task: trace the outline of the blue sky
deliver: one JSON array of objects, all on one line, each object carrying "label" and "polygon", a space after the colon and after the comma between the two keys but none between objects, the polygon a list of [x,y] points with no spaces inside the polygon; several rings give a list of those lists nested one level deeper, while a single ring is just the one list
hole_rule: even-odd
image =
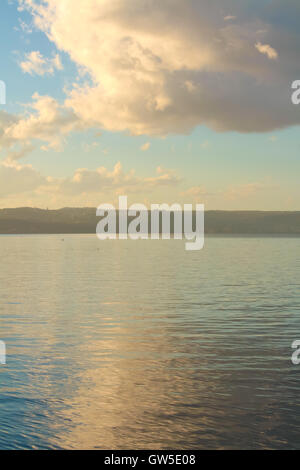
[{"label": "blue sky", "polygon": [[[46,136],[46,148],[42,138],[36,138],[36,130],[21,141],[19,137],[2,145],[1,159],[3,176],[8,188],[0,193],[0,206],[33,205],[43,207],[58,207],[62,205],[97,205],[115,198],[120,191],[131,190],[134,201],[156,202],[161,197],[167,202],[205,202],[209,209],[299,210],[300,195],[298,177],[300,170],[299,147],[299,126],[293,106],[288,102],[279,126],[271,121],[281,105],[276,108],[279,86],[285,85],[284,93],[289,97],[292,78],[297,79],[297,65],[290,61],[291,75],[282,79],[280,47],[280,40],[288,43],[295,54],[299,38],[294,26],[299,24],[299,16],[289,15],[288,7],[284,10],[284,2],[276,1],[277,9],[269,12],[268,21],[273,21],[276,28],[282,29],[282,35],[271,32],[268,38],[253,43],[253,49],[249,54],[249,62],[239,74],[254,68],[252,61],[257,59],[261,82],[278,74],[278,85],[274,92],[274,110],[266,103],[266,111],[257,110],[258,122],[263,119],[261,129],[255,127],[255,108],[252,112],[251,132],[245,131],[238,124],[223,122],[231,112],[231,98],[235,99],[234,92],[235,82],[228,81],[228,95],[221,96],[226,114],[217,109],[219,122],[212,126],[209,110],[204,118],[196,116],[190,127],[185,128],[184,114],[190,111],[183,106],[183,121],[174,113],[159,125],[162,129],[152,132],[153,122],[142,113],[135,122],[129,109],[144,105],[139,94],[137,103],[128,100],[118,91],[118,106],[128,114],[128,129],[126,119],[120,123],[120,130],[114,127],[119,118],[118,111],[112,110],[112,121],[102,122],[95,110],[91,116],[80,116],[79,128],[63,133],[62,143],[53,146]],[[28,119],[37,111],[23,106],[34,102],[33,95],[47,96],[66,109],[66,99],[76,83],[79,88],[90,87],[96,94],[97,74],[107,74],[107,82],[112,74],[109,48],[105,50],[107,65],[92,69],[98,59],[97,55],[89,70],[90,58],[84,62],[85,54],[70,49],[71,40],[59,32],[59,24],[64,18],[57,18],[57,25],[52,24],[54,38],[48,39],[45,28],[38,25],[36,20],[42,16],[25,3],[26,10],[18,11],[19,2],[2,0],[0,8],[1,64],[0,79],[7,83],[7,103],[0,110],[19,119]],[[48,64],[58,53],[63,69],[56,69],[51,73],[29,73],[22,70],[21,62],[30,62],[28,55],[37,50]],[[267,13],[254,5],[249,14],[249,2],[244,2],[244,8],[237,13],[234,9],[235,2],[228,2],[231,19],[225,22],[237,23],[239,18],[235,13],[262,25]],[[99,178],[99,190],[95,187],[75,188],[72,179],[78,170],[85,169],[84,177],[92,178],[99,167],[106,168],[105,181]],[[188,66],[192,71],[185,84],[195,83],[189,77],[195,77],[203,88],[201,62],[193,68],[192,57],[190,63],[181,65],[182,75]],[[251,96],[248,101],[235,104],[236,112],[241,114],[240,122],[247,119],[247,106],[251,107]],[[259,53],[257,44],[272,48],[279,58],[273,61],[265,52]],[[173,86],[165,69],[160,74],[164,79],[164,93]],[[69,13],[65,18],[66,28],[76,28],[76,19]],[[134,41],[144,41],[144,35],[136,39],[136,24],[127,25]],[[99,108],[110,114],[109,103],[102,104],[99,90],[94,98],[99,100]],[[227,60],[222,70],[214,73],[232,74],[230,67],[237,69]],[[21,157],[10,157],[15,152],[29,145],[33,147]],[[75,100],[72,108],[77,118],[84,106]],[[109,175],[119,162],[122,167],[122,176]],[[162,55],[174,77],[174,60]],[[145,131],[137,132],[137,126],[145,117]],[[118,72],[115,62],[123,59],[112,49],[117,76]],[[18,178],[9,185],[6,178],[13,178],[16,172]],[[105,8],[106,1],[99,0],[99,8]],[[23,171],[25,184],[23,189],[20,179]],[[171,98],[180,101],[179,91],[174,90],[178,93]],[[170,40],[170,51],[177,52],[172,42]],[[132,170],[136,171],[134,178],[127,177]],[[186,7],[193,8],[193,1],[189,0]],[[230,35],[239,33],[231,26]],[[151,97],[152,87],[144,91]],[[156,44],[153,40],[153,50],[157,56]],[[124,22],[124,11],[119,11],[120,16]],[[112,86],[123,85],[118,82],[112,82]],[[214,16],[211,28],[216,28]],[[215,13],[208,10],[208,18]],[[278,11],[286,12],[279,18]],[[190,85],[192,91],[199,85]],[[239,66],[245,59],[241,56]],[[17,188],[14,194],[10,187]],[[186,40],[183,32],[182,43]],[[175,57],[177,62],[184,59]],[[298,111],[300,124],[300,106]],[[68,7],[68,0],[63,0]],[[80,70],[85,67],[85,74]],[[107,33],[110,42],[112,37]]]}]

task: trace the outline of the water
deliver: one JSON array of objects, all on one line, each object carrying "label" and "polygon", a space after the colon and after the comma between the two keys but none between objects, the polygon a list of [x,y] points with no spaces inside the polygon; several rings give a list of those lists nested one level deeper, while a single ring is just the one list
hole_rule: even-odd
[{"label": "water", "polygon": [[93,236],[0,236],[0,339],[7,343],[7,366],[0,366],[0,449],[92,449],[203,449],[300,448],[300,368],[291,364],[291,343],[300,337],[300,238],[206,238],[206,248],[200,252],[186,252],[181,241],[100,242]]}]

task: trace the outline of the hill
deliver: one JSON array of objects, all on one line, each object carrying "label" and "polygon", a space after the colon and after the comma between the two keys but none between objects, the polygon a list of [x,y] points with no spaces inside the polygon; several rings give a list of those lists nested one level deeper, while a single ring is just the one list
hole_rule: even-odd
[{"label": "hill", "polygon": [[[82,233],[91,234],[95,233],[97,224],[100,220],[96,215],[96,208],[66,208],[58,210],[46,210],[30,208],[18,208],[16,209],[4,209],[0,210],[0,234],[71,234]],[[205,232],[208,234],[230,234],[269,235],[291,235],[300,236],[300,212],[270,212],[248,211],[207,211],[205,215]]]}]

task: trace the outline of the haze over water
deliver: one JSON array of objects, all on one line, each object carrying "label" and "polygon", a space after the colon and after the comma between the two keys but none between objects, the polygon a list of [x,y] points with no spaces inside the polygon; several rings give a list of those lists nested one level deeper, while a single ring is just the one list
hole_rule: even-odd
[{"label": "haze over water", "polygon": [[146,449],[300,448],[300,368],[291,364],[292,342],[300,338],[300,265],[299,256],[300,240],[295,238],[233,238],[207,237],[205,249],[199,252],[186,252],[181,241],[118,241],[100,242],[93,236],[0,236],[0,339],[7,343],[7,366],[0,366],[0,449],[63,448]]}]

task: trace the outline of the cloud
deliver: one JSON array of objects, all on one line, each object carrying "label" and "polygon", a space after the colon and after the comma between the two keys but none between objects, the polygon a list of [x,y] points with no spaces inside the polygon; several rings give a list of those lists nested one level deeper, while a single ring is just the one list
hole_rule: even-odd
[{"label": "cloud", "polygon": [[[268,180],[264,182],[259,182],[232,184],[226,187],[220,188],[213,190],[209,190],[204,186],[194,186],[180,193],[185,202],[204,203],[210,209],[222,208],[226,210],[235,210],[241,208],[240,202],[249,204],[248,210],[253,210],[255,206],[254,205],[263,198],[265,202],[269,200],[274,202],[274,196],[281,193],[279,192],[280,186]],[[272,210],[274,210],[274,206],[272,206]]]},{"label": "cloud", "polygon": [[33,51],[25,55],[25,61],[20,62],[20,66],[23,72],[32,75],[36,74],[42,76],[49,74],[49,75],[53,75],[56,70],[62,70],[63,68],[60,57],[57,53],[53,58],[46,58],[38,51]]},{"label": "cloud", "polygon": [[168,169],[162,168],[164,167],[159,166],[156,171],[158,176],[150,178],[145,178],[143,182],[147,187],[169,186],[176,186],[181,182],[181,178],[177,176],[175,170]]},{"label": "cloud", "polygon": [[192,187],[181,193],[181,194],[184,198],[188,198],[192,200],[192,201],[197,200],[201,202],[201,201],[209,195],[205,187],[195,186],[196,187]]},{"label": "cloud", "polygon": [[122,193],[142,192],[151,190],[160,186],[176,186],[180,181],[180,179],[173,170],[168,170],[157,167],[157,176],[145,178],[138,177],[133,170],[127,173],[124,172],[121,164],[119,161],[112,170],[102,167],[95,170],[81,169],[76,170],[72,178],[62,180],[60,184],[60,192],[71,194],[94,193],[101,191],[114,190],[118,193]]},{"label": "cloud", "polygon": [[31,192],[35,190],[47,181],[30,165],[22,165],[14,164],[0,163],[0,203],[2,198],[6,198],[12,195],[19,195],[23,193]]},{"label": "cloud", "polygon": [[67,205],[79,206],[92,205],[97,206],[102,201],[111,202],[119,195],[125,194],[135,197],[139,200],[160,190],[173,188],[177,188],[181,180],[174,170],[169,170],[158,167],[154,176],[150,177],[143,177],[136,175],[134,169],[128,172],[124,171],[120,162],[111,169],[103,167],[93,170],[84,168],[76,170],[72,176],[59,178],[47,177],[42,175],[30,165],[22,165],[15,161],[0,162],[0,207],[6,206],[10,200],[13,205],[25,205],[25,201],[36,206],[44,206],[61,207]]},{"label": "cloud", "polygon": [[[87,125],[114,131],[128,130],[135,135],[165,135],[169,133],[186,133],[201,124],[218,131],[266,132],[300,123],[300,113],[290,103],[290,84],[300,73],[300,9],[294,0],[275,0],[271,2],[223,0],[220,8],[220,0],[165,0],[76,0],[76,10],[73,0],[19,0],[22,8],[27,8],[33,14],[35,26],[46,33],[58,50],[67,52],[80,71],[84,68],[89,74],[93,84],[72,87],[65,104]],[[233,10],[238,20],[230,22],[226,12]],[[264,54],[271,60],[265,60]],[[280,60],[273,60],[280,55]]]},{"label": "cloud", "polygon": [[151,145],[149,142],[141,146],[140,150],[144,152],[148,151],[150,149]]},{"label": "cloud", "polygon": [[234,185],[230,186],[224,193],[225,199],[232,200],[238,200],[255,196],[260,192],[271,191],[278,189],[278,187],[274,185],[267,183],[262,183],[259,182],[255,183],[250,183]]},{"label": "cloud", "polygon": [[33,26],[26,23],[20,19],[18,19],[20,27],[16,27],[16,30],[22,29],[20,30],[27,34],[32,34],[33,30],[32,27]]},{"label": "cloud", "polygon": [[75,114],[72,109],[60,104],[54,99],[48,96],[41,96],[36,93],[33,96],[33,102],[29,105],[25,106],[26,111],[23,115],[17,116],[10,115],[4,112],[0,112],[0,150],[5,151],[7,160],[15,160],[21,158],[29,151],[33,149],[33,143],[44,143],[41,148],[45,150],[51,149],[60,150],[66,137],[70,132],[83,129],[84,124]]},{"label": "cloud", "polygon": [[260,42],[255,45],[255,46],[258,51],[262,54],[266,54],[269,59],[273,60],[278,58],[278,54],[276,50],[269,45],[267,44],[261,44]]},{"label": "cloud", "polygon": [[91,143],[84,143],[82,144],[82,148],[85,153],[88,153],[96,149],[100,146],[100,143],[95,141]]}]

